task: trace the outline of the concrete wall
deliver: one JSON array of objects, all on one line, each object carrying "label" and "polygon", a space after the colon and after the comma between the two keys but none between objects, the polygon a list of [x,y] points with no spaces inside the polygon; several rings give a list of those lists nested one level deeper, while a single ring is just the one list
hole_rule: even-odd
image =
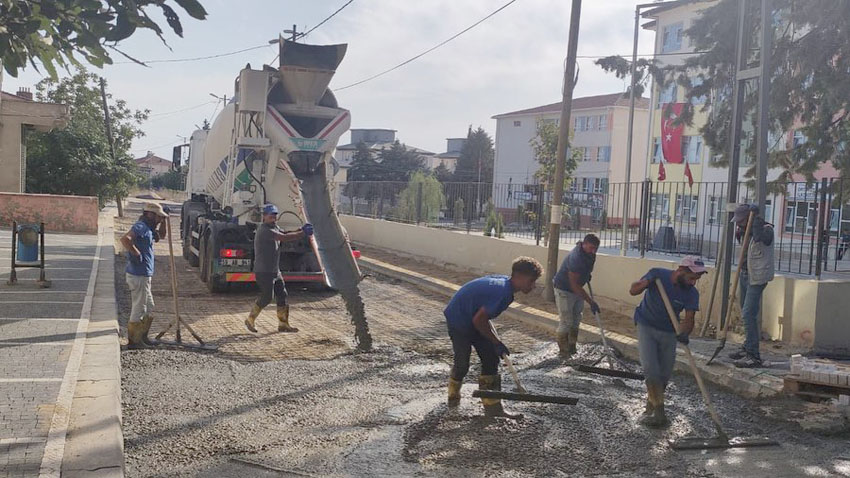
[{"label": "concrete wall", "polygon": [[[545,265],[547,257],[547,248],[471,234],[343,215],[341,219],[354,242],[393,251],[429,262],[481,273],[509,273],[512,260],[518,256],[532,256]],[[762,330],[774,339],[833,352],[850,349],[850,322],[845,311],[850,309],[850,281],[816,281],[807,279],[778,276],[766,289],[763,298]],[[675,262],[599,254],[593,274],[594,293],[612,300],[610,306],[629,316],[642,297],[628,295],[628,286],[652,267],[674,268]],[[696,316],[700,324],[707,309],[715,269],[710,270],[698,283],[702,312]],[[721,300],[717,296],[712,317],[718,317]],[[571,247],[561,249],[561,261]]]},{"label": "concrete wall", "polygon": [[97,197],[32,194],[0,193],[0,226],[6,227],[11,226],[13,220],[19,223],[45,223],[45,229],[48,234],[60,232],[73,233],[96,234],[98,229],[98,202]]}]

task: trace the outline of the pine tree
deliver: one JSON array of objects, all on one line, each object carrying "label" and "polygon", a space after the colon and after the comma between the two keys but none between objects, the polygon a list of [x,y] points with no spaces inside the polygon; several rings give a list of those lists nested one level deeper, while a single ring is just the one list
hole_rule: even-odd
[{"label": "pine tree", "polygon": [[494,160],[495,152],[494,154],[493,140],[483,128],[479,127],[474,131],[470,128],[468,132],[467,139],[462,148],[460,156],[458,160],[454,174],[454,180],[460,182],[479,182],[479,164],[480,166],[480,182],[485,183],[493,183]]}]

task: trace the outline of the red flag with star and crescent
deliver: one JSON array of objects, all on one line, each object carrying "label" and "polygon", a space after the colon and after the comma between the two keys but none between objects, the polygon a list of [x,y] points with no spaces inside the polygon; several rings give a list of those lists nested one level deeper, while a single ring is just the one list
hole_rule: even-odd
[{"label": "red flag with star and crescent", "polygon": [[661,181],[665,181],[666,179],[666,172],[663,163],[663,161],[659,162],[658,176],[658,180]]},{"label": "red flag with star and crescent", "polygon": [[662,106],[663,115],[661,121],[661,138],[663,157],[668,163],[679,164],[683,163],[682,144],[682,135],[685,124],[674,124],[680,115],[685,103],[669,103]]}]

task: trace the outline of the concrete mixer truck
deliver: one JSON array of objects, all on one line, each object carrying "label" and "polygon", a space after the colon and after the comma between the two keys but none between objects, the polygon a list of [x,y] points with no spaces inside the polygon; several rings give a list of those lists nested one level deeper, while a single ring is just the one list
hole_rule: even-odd
[{"label": "concrete mixer truck", "polygon": [[315,225],[315,237],[281,245],[280,267],[285,281],[321,288],[328,287],[355,292],[360,273],[346,237],[332,206],[330,188],[334,164],[332,154],[341,135],[349,129],[350,113],[339,106],[328,85],[345,53],[346,45],[317,46],[292,42],[280,39],[280,67],[244,68],[235,79],[233,96],[207,131],[199,130],[192,134],[187,183],[190,199],[183,204],[181,218],[183,253],[192,266],[199,267],[201,278],[212,292],[221,292],[238,282],[253,282],[253,238],[263,204],[275,204],[280,211],[278,225],[286,231],[296,230],[307,220]]}]

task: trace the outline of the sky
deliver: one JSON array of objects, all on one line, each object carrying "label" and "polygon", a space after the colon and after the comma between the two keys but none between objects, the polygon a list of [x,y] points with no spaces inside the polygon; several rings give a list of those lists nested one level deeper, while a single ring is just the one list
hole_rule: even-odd
[{"label": "sky", "polygon": [[[335,93],[341,107],[351,110],[353,128],[384,128],[397,130],[397,139],[409,145],[437,153],[446,151],[446,137],[465,137],[468,127],[480,126],[495,136],[494,115],[560,101],[571,4],[568,0],[517,0],[501,12],[437,50],[380,78]],[[308,30],[345,4],[347,0],[200,0],[210,15],[202,22],[182,13],[183,39],[168,31],[166,47],[151,31],[139,30],[119,48],[142,60],[175,60],[222,54],[260,46],[252,51],[200,61],[152,62],[146,68],[115,56],[115,64],[90,70],[107,78],[109,93],[126,101],[131,108],[150,110],[150,119],[141,126],[146,135],[135,140],[131,153],[139,158],[149,151],[170,160],[172,147],[183,142],[206,119],[212,120],[222,106],[210,94],[233,96],[234,80],[246,63],[257,69],[275,59],[278,47],[267,43],[295,24],[300,32]],[[374,75],[416,55],[470,26],[507,2],[503,0],[356,0],[301,41],[313,44],[348,43],[348,51],[329,87],[333,90]],[[635,0],[592,0],[583,2],[578,45],[578,56],[631,55]],[[579,79],[574,92],[575,97],[626,91],[626,84],[594,65],[592,59],[578,59]],[[43,77],[31,68],[3,80],[3,90],[14,93],[20,86],[32,87]],[[653,32],[641,32],[639,53],[652,53]],[[160,16],[152,15],[162,25],[166,24]],[[339,144],[348,143],[348,133]]]}]

